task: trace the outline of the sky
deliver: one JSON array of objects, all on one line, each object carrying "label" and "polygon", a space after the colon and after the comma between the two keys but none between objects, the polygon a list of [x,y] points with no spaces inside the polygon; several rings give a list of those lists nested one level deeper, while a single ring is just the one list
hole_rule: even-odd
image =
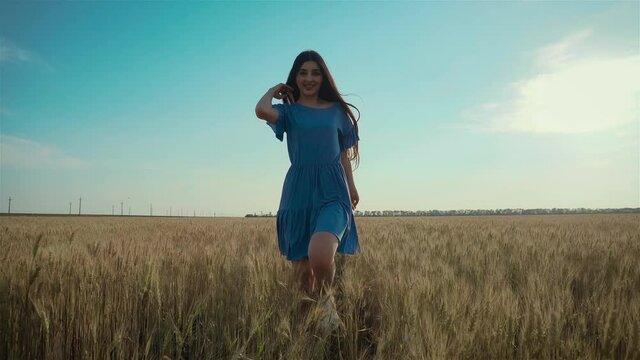
[{"label": "sky", "polygon": [[255,106],[268,89],[285,81],[296,56],[304,50],[315,49],[324,59],[344,99],[359,109],[360,165],[353,173],[360,200],[357,210],[431,210],[521,208],[603,208],[640,207],[640,11],[638,2],[521,1],[401,2],[4,2],[0,2],[0,212],[7,212],[11,196],[11,212],[60,213],[76,212],[82,196],[82,213],[105,214],[117,213],[152,214],[237,216],[277,211],[288,161],[286,142],[277,141],[271,128],[255,116]]}]

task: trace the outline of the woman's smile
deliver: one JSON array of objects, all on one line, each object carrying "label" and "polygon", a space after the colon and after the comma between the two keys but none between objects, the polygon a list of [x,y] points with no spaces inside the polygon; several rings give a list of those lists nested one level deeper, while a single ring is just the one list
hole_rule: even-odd
[{"label": "woman's smile", "polygon": [[316,87],[316,85],[306,85],[302,88],[308,91],[311,91],[315,89]]}]

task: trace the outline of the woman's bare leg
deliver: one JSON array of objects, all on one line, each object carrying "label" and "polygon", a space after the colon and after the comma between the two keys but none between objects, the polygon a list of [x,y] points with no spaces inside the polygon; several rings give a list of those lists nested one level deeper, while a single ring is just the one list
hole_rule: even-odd
[{"label": "woman's bare leg", "polygon": [[307,257],[301,260],[294,260],[293,262],[294,272],[295,278],[300,290],[305,292],[307,295],[311,296],[314,290],[314,286],[315,280],[313,271],[309,263],[309,258]]},{"label": "woman's bare leg", "polygon": [[333,233],[321,231],[313,233],[310,242],[308,250],[309,258],[309,263],[316,281],[317,292],[321,294],[331,289],[336,269],[334,258],[336,252],[339,244],[337,237]]}]

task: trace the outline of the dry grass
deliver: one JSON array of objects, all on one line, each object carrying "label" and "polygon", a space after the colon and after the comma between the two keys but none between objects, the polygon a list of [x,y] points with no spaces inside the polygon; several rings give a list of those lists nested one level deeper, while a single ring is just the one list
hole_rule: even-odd
[{"label": "dry grass", "polygon": [[640,358],[640,288],[640,214],[617,215],[408,218],[357,218],[363,252],[355,257],[338,257],[337,304],[347,332],[325,338],[316,335],[310,322],[298,312],[298,294],[291,277],[291,266],[276,252],[275,219],[132,218],[0,217],[0,353],[11,359],[139,358],[252,359],[371,359],[480,358]]}]

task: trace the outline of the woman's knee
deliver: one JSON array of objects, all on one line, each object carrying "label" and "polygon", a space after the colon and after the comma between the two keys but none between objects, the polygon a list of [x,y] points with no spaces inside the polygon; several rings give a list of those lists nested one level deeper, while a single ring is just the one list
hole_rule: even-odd
[{"label": "woman's knee", "polygon": [[309,264],[312,269],[328,270],[333,266],[334,260],[334,256],[338,246],[338,241],[335,235],[330,232],[317,232],[313,234],[310,242],[308,251],[309,257]]}]

